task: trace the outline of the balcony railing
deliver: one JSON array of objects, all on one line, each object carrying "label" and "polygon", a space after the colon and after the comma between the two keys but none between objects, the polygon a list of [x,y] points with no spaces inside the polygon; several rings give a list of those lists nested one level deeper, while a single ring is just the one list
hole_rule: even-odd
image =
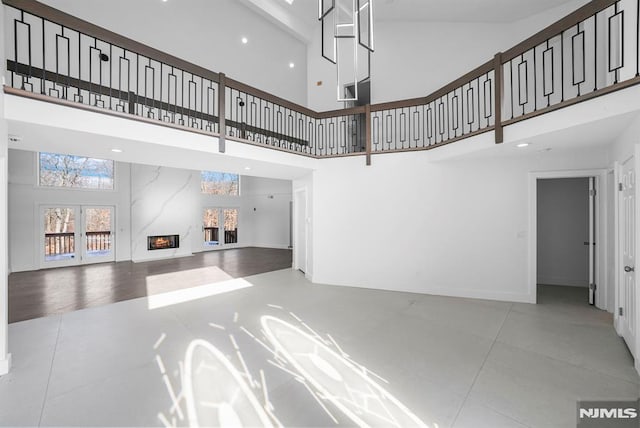
[{"label": "balcony railing", "polygon": [[[204,227],[204,239],[205,243],[216,243],[212,245],[219,245],[219,227]],[[234,243],[238,243],[237,236],[237,228],[230,230],[224,230],[224,244]]]},{"label": "balcony railing", "polygon": [[237,243],[238,242],[237,229],[238,228],[231,230],[225,230],[224,234],[225,236],[225,244],[233,243]]},{"label": "balcony railing", "polygon": [[204,241],[207,242],[214,242],[219,245],[219,228],[217,227],[204,227]]},{"label": "balcony railing", "polygon": [[[61,232],[59,233],[45,233],[45,256],[47,258],[64,255],[72,255],[76,253],[75,240],[75,232]],[[100,254],[112,249],[111,231],[94,231],[92,232],[85,232],[86,246],[87,254],[92,255]]]},{"label": "balcony railing", "polygon": [[86,242],[86,248],[88,252],[98,252],[110,250],[112,245],[111,238],[111,231],[94,231],[92,232],[85,232]]},{"label": "balcony railing", "polygon": [[68,233],[45,233],[45,257],[62,255],[65,254],[75,254],[75,234],[72,232]]},{"label": "balcony railing", "polygon": [[219,151],[224,152],[226,138],[316,158],[357,155],[365,155],[369,165],[372,154],[429,149],[485,132],[494,131],[496,144],[502,142],[504,126],[640,83],[640,0],[594,0],[531,37],[426,97],[325,112],[317,112],[190,63],[104,29],[32,0],[3,0],[12,25],[8,26],[7,81],[5,92],[128,117],[219,137]]}]

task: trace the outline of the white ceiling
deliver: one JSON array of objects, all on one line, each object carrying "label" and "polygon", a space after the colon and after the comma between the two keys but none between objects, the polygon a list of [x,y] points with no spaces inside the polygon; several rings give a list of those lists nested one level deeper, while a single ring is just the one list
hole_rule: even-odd
[{"label": "white ceiling", "polygon": [[[575,3],[577,0],[374,0],[375,22],[394,21],[451,22],[468,22],[505,23],[519,20],[568,3]],[[317,21],[318,7],[318,0],[294,0],[290,6],[286,0],[241,0],[243,3],[305,41],[309,41],[318,25]]]},{"label": "white ceiling", "polygon": [[[516,21],[572,1],[573,0],[378,0],[374,5],[377,20],[382,21],[398,20],[403,21],[450,22],[509,22]],[[312,0],[299,0],[308,3],[316,3]]]}]

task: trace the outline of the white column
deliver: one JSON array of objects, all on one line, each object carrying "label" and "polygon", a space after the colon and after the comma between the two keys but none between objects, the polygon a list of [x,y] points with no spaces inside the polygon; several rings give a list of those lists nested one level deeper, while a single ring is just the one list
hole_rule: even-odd
[{"label": "white column", "polygon": [[[8,351],[8,170],[7,172],[8,164],[7,160],[8,152],[8,130],[4,112],[4,92],[0,89],[0,375],[8,373],[11,365],[11,357]],[[5,31],[4,26],[4,6],[0,4],[0,21],[3,25],[0,26],[0,75],[4,84],[5,68],[6,62],[4,48]]]},{"label": "white column", "polygon": [[[8,139],[6,121],[0,116],[0,376],[9,372],[11,359],[8,353],[8,264],[8,228],[7,224],[8,210],[7,190],[8,186],[7,173],[7,141]],[[0,95],[0,103],[3,103],[2,95]]]}]

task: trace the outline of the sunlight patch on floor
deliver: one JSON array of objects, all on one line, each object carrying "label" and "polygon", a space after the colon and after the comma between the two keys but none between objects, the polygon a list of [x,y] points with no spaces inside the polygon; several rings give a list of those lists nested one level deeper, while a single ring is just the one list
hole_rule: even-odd
[{"label": "sunlight patch on floor", "polygon": [[[148,308],[151,310],[233,291],[253,286],[252,284],[242,278],[233,278],[218,267],[208,267],[183,271],[150,276],[146,278]],[[177,283],[182,289],[175,290]]]}]

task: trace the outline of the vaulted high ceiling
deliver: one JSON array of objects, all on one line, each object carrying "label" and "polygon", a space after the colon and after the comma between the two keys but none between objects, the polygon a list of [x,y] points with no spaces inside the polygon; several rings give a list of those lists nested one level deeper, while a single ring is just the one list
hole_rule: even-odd
[{"label": "vaulted high ceiling", "polygon": [[[390,21],[456,22],[469,22],[502,23],[516,21],[568,3],[587,3],[588,0],[581,1],[577,0],[374,0],[375,20],[379,22]],[[286,0],[240,0],[245,4],[306,41],[310,40],[314,31],[317,27],[317,0],[293,0],[291,4]]]}]

